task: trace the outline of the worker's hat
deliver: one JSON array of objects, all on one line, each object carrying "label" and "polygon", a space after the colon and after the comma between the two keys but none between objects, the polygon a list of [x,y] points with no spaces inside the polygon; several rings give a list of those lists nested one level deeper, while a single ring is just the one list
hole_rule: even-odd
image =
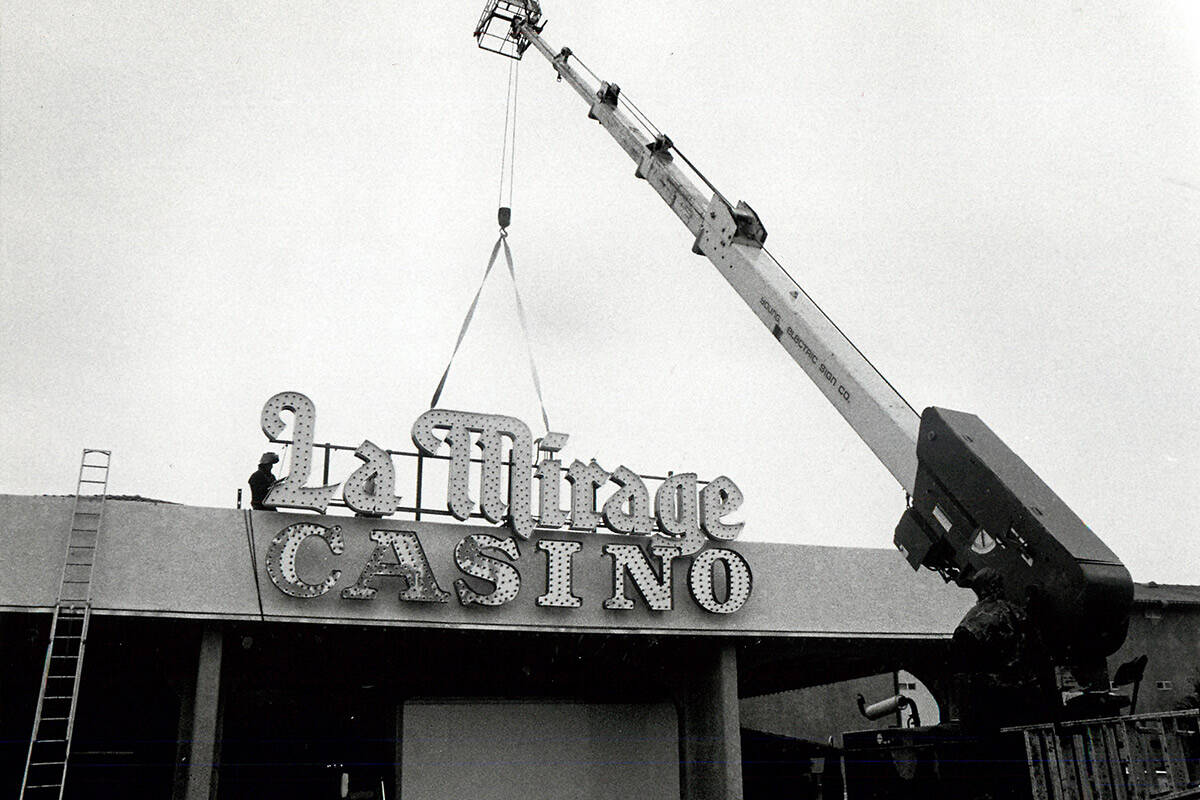
[{"label": "worker's hat", "polygon": [[279,462],[279,458],[276,453],[267,451],[269,452],[264,452],[260,458],[259,465],[270,464],[274,464]]}]

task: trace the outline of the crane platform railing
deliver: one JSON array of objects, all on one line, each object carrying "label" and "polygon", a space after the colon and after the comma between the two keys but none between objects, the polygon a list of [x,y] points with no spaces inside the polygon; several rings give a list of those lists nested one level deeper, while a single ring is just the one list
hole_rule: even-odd
[{"label": "crane platform railing", "polygon": [[541,15],[540,5],[536,0],[489,0],[484,9],[475,30],[474,35],[480,48],[519,60],[530,43],[515,33],[513,22],[522,19],[537,28]]},{"label": "crane platform railing", "polygon": [[1177,800],[1200,797],[1200,709],[1023,726],[1005,729],[1023,735],[1034,800]]}]

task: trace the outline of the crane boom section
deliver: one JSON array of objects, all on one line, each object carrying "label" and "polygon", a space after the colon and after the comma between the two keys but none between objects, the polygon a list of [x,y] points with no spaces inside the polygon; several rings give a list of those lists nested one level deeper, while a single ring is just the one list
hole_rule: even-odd
[{"label": "crane boom section", "polygon": [[637,165],[636,175],[646,180],[695,237],[694,251],[707,257],[787,352],[908,493],[913,493],[917,471],[917,445],[920,417],[762,247],[765,234],[754,212],[742,202],[735,209],[717,192],[711,198],[702,193],[671,157],[669,139],[650,141],[618,107],[619,88],[609,83],[593,88],[569,62],[569,51],[555,53],[528,22],[517,22],[516,31],[550,62],[559,75],[589,104],[589,117],[596,119]]},{"label": "crane boom section", "polygon": [[[657,128],[653,138],[622,112],[619,86],[601,81],[595,87],[574,68],[568,48],[556,53],[540,38],[541,11],[537,0],[490,0],[475,34],[480,47],[517,59],[533,46],[588,105],[590,118],[597,120],[636,164],[636,176],[648,182],[694,237],[693,252],[705,255],[782,346],[912,498],[892,539],[913,568],[934,568],[947,580],[968,586],[985,567],[1001,572],[1006,599],[1030,611],[1055,663],[1082,665],[1090,674],[1124,639],[1133,593],[1131,577],[1118,558],[977,416],[932,406],[918,415],[763,247],[766,232],[754,211],[742,201],[734,206],[702,176]],[[712,192],[711,197],[692,180],[693,172]],[[692,169],[684,173],[675,158]],[[642,114],[626,102],[637,118]]]}]

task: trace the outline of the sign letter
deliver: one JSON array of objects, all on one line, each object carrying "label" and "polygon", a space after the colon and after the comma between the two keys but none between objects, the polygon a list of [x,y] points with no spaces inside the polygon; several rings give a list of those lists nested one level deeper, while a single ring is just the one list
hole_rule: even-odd
[{"label": "sign letter", "polygon": [[[561,509],[559,504],[562,469],[561,461],[557,458],[543,457],[539,462],[535,476],[538,480],[539,490],[539,514],[538,525],[542,527],[557,528],[567,523],[569,515]],[[537,441],[538,453],[545,452],[551,455],[561,450],[568,438],[567,434],[550,433]]]},{"label": "sign letter", "polygon": [[744,523],[729,524],[721,522],[722,517],[737,511],[744,499],[741,491],[732,480],[724,476],[720,476],[705,486],[701,494],[700,516],[701,526],[711,539],[727,541],[736,539],[744,527]]},{"label": "sign letter", "polygon": [[610,474],[604,470],[593,459],[588,465],[576,459],[568,469],[566,475],[568,481],[572,484],[571,501],[571,530],[594,531],[602,521],[602,517],[596,510],[596,490],[608,480]]},{"label": "sign letter", "polygon": [[583,599],[572,594],[572,555],[583,547],[579,542],[542,539],[538,541],[537,549],[547,553],[547,593],[536,598],[536,605],[544,607],[580,608]]},{"label": "sign letter", "polygon": [[[480,433],[479,445],[482,451],[481,486],[481,511],[488,520],[495,523],[507,518],[514,532],[522,539],[528,539],[534,528],[534,521],[531,514],[531,478],[532,438],[528,426],[513,417],[437,409],[432,409],[422,414],[414,423],[412,433],[413,442],[424,454],[435,455],[443,442],[434,433],[434,429],[450,431],[444,441],[451,446],[451,457],[447,491],[449,508],[457,519],[464,520],[469,517],[472,505],[468,495],[468,472],[470,457],[470,433]],[[502,438],[511,439],[511,463],[507,507],[501,499]]]},{"label": "sign letter", "polygon": [[[379,578],[388,577],[402,578],[406,585],[399,595],[400,600],[407,601],[446,603],[450,595],[439,587],[415,532],[391,530],[373,530],[370,539],[377,543],[355,584],[342,590],[341,596],[345,599],[373,600],[376,596]],[[391,560],[390,555],[395,555],[396,560]]]},{"label": "sign letter", "polygon": [[655,531],[654,521],[649,515],[649,496],[647,488],[639,476],[624,465],[617,467],[610,479],[621,488],[606,501],[603,507],[603,518],[607,527],[619,533],[648,534]]},{"label": "sign letter", "polygon": [[705,543],[705,538],[700,528],[697,495],[697,477],[695,473],[678,473],[668,477],[660,484],[655,496],[655,513],[659,526],[667,538],[680,547],[682,555],[691,555],[701,550]]},{"label": "sign letter", "polygon": [[261,416],[261,428],[271,442],[276,442],[286,426],[281,417],[282,411],[290,411],[293,415],[293,436],[290,472],[271,487],[263,503],[266,508],[298,508],[312,510],[323,513],[337,490],[337,484],[319,487],[306,487],[310,472],[315,426],[315,406],[307,396],[297,392],[285,391],[275,395],[264,404]]},{"label": "sign letter", "polygon": [[395,494],[395,468],[390,454],[367,439],[355,450],[355,456],[365,463],[354,471],[344,483],[343,497],[348,507],[361,516],[384,516],[392,514],[397,510],[399,498]]},{"label": "sign letter", "polygon": [[[739,554],[731,550],[719,548],[711,548],[703,552],[694,559],[689,569],[688,578],[689,590],[696,603],[709,612],[721,614],[732,613],[740,609],[749,597],[752,589],[752,577],[748,564]],[[724,562],[726,572],[727,594],[725,601],[721,602],[716,598],[713,577],[716,561]]]},{"label": "sign letter", "polygon": [[626,610],[634,609],[634,601],[625,595],[625,573],[631,578],[638,592],[653,611],[672,611],[672,560],[680,554],[679,547],[660,545],[651,545],[651,552],[661,560],[662,566],[661,575],[656,575],[653,567],[639,546],[630,544],[607,544],[602,550],[613,559],[613,596],[602,603],[605,609]]},{"label": "sign letter", "polygon": [[281,530],[273,539],[268,548],[266,559],[266,569],[271,580],[284,594],[299,598],[310,598],[322,595],[329,591],[340,577],[341,571],[334,568],[323,582],[314,584],[303,581],[298,575],[296,568],[296,556],[301,545],[307,538],[314,536],[325,541],[333,555],[342,555],[344,543],[339,526],[327,527],[313,523],[296,523]]},{"label": "sign letter", "polygon": [[455,586],[461,605],[468,606],[474,604],[489,606],[499,606],[513,599],[518,594],[520,586],[520,575],[517,569],[509,563],[484,554],[483,550],[490,548],[500,550],[515,561],[521,557],[515,538],[500,539],[486,534],[473,534],[465,537],[456,545],[454,553],[455,561],[464,573],[491,582],[496,588],[486,595],[472,590],[464,579],[455,580]]}]

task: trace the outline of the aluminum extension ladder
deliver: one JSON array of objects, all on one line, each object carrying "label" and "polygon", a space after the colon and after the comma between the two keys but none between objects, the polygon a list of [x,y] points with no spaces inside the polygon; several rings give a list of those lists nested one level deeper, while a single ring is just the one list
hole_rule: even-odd
[{"label": "aluminum extension ladder", "polygon": [[91,610],[91,581],[106,496],[111,452],[106,450],[83,449],[59,591],[53,615],[43,674],[22,784],[21,799],[62,798],[70,749]]},{"label": "aluminum extension ladder", "polygon": [[1024,736],[1033,800],[1181,800],[1185,798],[1200,798],[1200,765],[1196,754],[1200,749],[1199,710],[1154,713],[1011,728],[1006,730],[1019,732]]}]

